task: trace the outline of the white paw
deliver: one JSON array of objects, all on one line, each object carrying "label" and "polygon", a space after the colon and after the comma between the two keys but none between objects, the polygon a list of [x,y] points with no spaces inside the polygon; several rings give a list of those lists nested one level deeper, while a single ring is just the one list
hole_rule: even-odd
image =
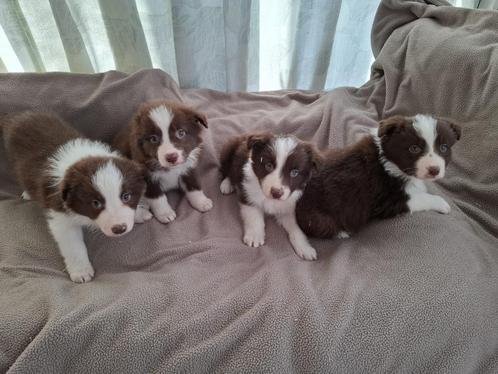
[{"label": "white paw", "polygon": [[234,190],[234,188],[229,178],[227,177],[221,182],[220,186],[220,190],[222,194],[231,194]]},{"label": "white paw", "polygon": [[31,198],[30,194],[26,191],[24,191],[21,196],[22,199],[27,200],[31,200]]},{"label": "white paw", "polygon": [[74,267],[71,269],[67,269],[68,272],[71,280],[76,283],[85,283],[91,281],[94,276],[95,273],[93,268],[89,263],[88,265],[79,267]]},{"label": "white paw", "polygon": [[295,251],[298,256],[304,260],[313,261],[313,260],[317,260],[317,255],[316,250],[312,247],[308,245],[309,246],[301,246],[297,248],[295,248]]},{"label": "white paw", "polygon": [[346,231],[341,231],[337,234],[337,238],[342,239],[346,239],[350,238],[349,232],[348,234]]},{"label": "white paw", "polygon": [[258,231],[260,230],[249,230],[244,234],[243,241],[245,244],[251,247],[258,247],[264,244],[265,240],[265,234],[264,230]]},{"label": "white paw", "polygon": [[213,207],[213,201],[210,199],[206,197],[200,201],[198,201],[194,207],[196,209],[201,212],[206,212],[212,209]]},{"label": "white paw", "polygon": [[451,208],[449,204],[442,198],[438,196],[435,196],[435,203],[433,209],[434,210],[440,213],[445,214],[449,214],[451,210]]},{"label": "white paw", "polygon": [[155,213],[154,215],[158,221],[159,221],[162,223],[169,223],[175,220],[176,218],[176,213],[172,208],[168,208],[170,209],[163,211],[160,213]]},{"label": "white paw", "polygon": [[206,212],[213,208],[213,204],[212,200],[205,196],[205,195],[202,191],[196,190],[198,191],[193,191],[187,192],[187,198],[193,208],[201,212]]},{"label": "white paw", "polygon": [[134,221],[136,223],[143,223],[146,221],[150,220],[153,216],[149,209],[147,207],[139,205],[136,210],[135,212]]}]

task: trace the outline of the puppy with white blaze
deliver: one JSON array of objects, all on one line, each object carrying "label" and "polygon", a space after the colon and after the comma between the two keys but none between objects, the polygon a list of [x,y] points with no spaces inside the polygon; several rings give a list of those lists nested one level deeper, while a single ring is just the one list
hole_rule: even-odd
[{"label": "puppy with white blaze", "polygon": [[226,144],[221,153],[221,172],[223,179],[219,188],[223,194],[229,194],[235,190],[238,196],[244,231],[243,241],[247,246],[258,247],[265,243],[265,226],[264,217],[265,213],[274,216],[287,232],[291,243],[297,255],[306,260],[317,260],[317,254],[297,224],[295,214],[296,203],[300,198],[307,182],[310,180],[315,163],[316,152],[311,144],[301,141],[293,136],[277,136],[267,133],[240,136],[233,139]]},{"label": "puppy with white blaze", "polygon": [[100,229],[106,236],[113,237],[124,235],[133,229],[136,207],[145,188],[145,172],[141,166],[112,151],[108,145],[87,139],[56,116],[42,113],[25,112],[3,118],[1,125],[7,157],[19,184],[24,189],[23,198],[35,200],[47,210],[47,220],[49,228],[59,248],[71,280],[78,283],[90,281],[94,275],[94,270],[90,262],[84,241],[82,227],[87,226]]},{"label": "puppy with white blaze", "polygon": [[197,174],[197,167],[202,147],[203,130],[208,127],[207,119],[204,115],[182,104],[165,101],[145,103],[138,111],[129,125],[116,136],[113,145],[128,157],[144,165],[148,169],[147,186],[144,198],[138,206],[135,222],[140,223],[152,218],[152,214],[162,223],[172,222],[176,217],[176,213],[170,205],[166,195],[167,191],[179,188],[185,192],[187,199],[192,207],[201,212],[208,212],[213,206],[213,202],[203,193]]},{"label": "puppy with white blaze", "polygon": [[297,220],[304,232],[312,236],[328,238],[337,236],[343,238],[356,231],[371,220],[392,217],[405,212],[434,211],[447,215],[450,211],[450,206],[442,197],[427,193],[424,181],[433,181],[444,177],[447,165],[451,158],[451,148],[461,137],[461,128],[452,121],[419,114],[413,117],[395,116],[381,121],[378,128],[369,136],[348,147],[330,150],[324,154],[317,172],[308,184],[297,206]]}]

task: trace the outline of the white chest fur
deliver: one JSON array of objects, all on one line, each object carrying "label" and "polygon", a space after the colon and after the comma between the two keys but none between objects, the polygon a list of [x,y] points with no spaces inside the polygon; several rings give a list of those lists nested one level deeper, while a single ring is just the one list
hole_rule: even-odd
[{"label": "white chest fur", "polygon": [[178,189],[180,186],[180,178],[184,175],[186,175],[189,171],[197,166],[199,153],[200,153],[200,146],[191,152],[189,156],[185,162],[177,166],[170,168],[167,170],[161,170],[152,172],[151,175],[152,180],[159,182],[162,190],[166,192],[173,189]]}]

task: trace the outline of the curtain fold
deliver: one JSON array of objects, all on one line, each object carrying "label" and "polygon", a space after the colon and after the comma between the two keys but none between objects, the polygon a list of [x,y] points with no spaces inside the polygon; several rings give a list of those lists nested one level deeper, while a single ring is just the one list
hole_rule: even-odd
[{"label": "curtain fold", "polygon": [[0,71],[69,71],[83,73],[101,72],[114,69],[129,72],[152,67],[160,68],[167,72],[185,88],[200,87],[226,91],[252,91],[288,88],[311,89],[330,89],[340,85],[359,86],[368,79],[372,56],[370,48],[370,29],[379,0],[226,0],[1,0],[0,5]]}]

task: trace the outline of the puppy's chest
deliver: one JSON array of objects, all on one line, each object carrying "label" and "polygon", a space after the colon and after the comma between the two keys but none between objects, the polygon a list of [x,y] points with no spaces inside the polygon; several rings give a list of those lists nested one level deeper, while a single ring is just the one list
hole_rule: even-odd
[{"label": "puppy's chest", "polygon": [[244,195],[248,203],[261,209],[267,214],[272,215],[283,215],[294,211],[296,203],[294,199],[290,196],[286,201],[282,201],[266,198],[257,179],[245,178],[239,187]]},{"label": "puppy's chest", "polygon": [[192,168],[190,165],[181,165],[176,167],[169,170],[164,170],[152,172],[151,177],[152,180],[160,184],[162,190],[166,191],[174,189],[178,189],[180,186],[180,178],[190,172]]}]

